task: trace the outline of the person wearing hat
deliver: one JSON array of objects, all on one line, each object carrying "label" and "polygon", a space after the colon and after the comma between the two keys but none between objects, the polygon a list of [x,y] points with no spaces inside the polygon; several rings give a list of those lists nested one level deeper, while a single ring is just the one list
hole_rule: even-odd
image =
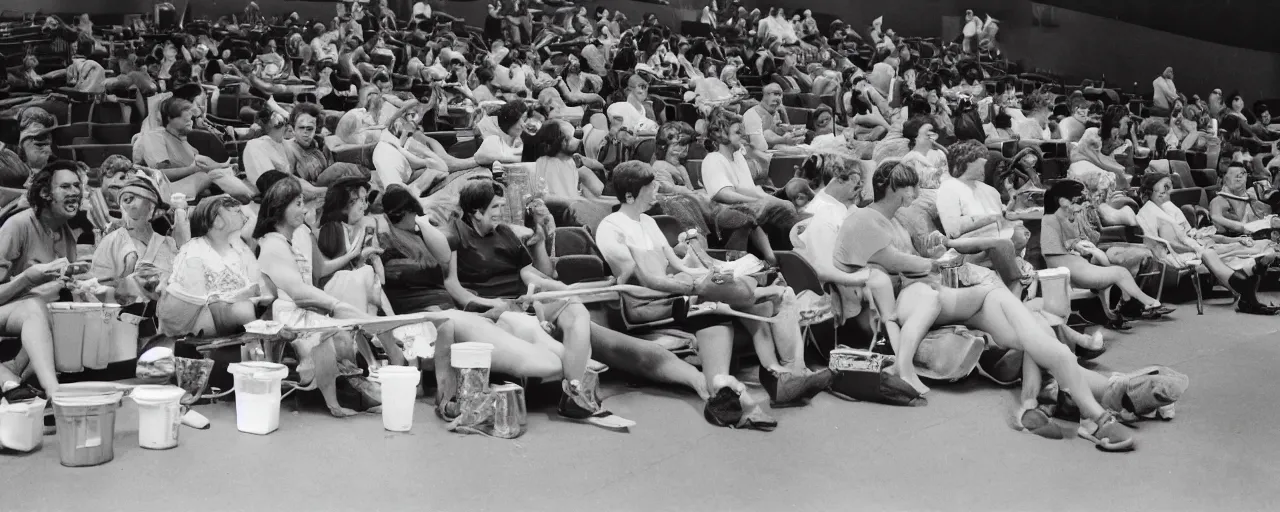
[{"label": "person wearing hat", "polygon": [[[132,297],[142,302],[159,299],[160,286],[172,271],[179,244],[175,238],[155,232],[152,223],[158,212],[166,211],[170,207],[161,197],[158,187],[150,179],[136,175],[127,180],[118,195],[122,215],[120,227],[104,235],[98,242],[93,255],[91,272],[102,284],[116,287],[117,297]],[[173,231],[186,241],[188,230],[182,214],[182,227]]]}]

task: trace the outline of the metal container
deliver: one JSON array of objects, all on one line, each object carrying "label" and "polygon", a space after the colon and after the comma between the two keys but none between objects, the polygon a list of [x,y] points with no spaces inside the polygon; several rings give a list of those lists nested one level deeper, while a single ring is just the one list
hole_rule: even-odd
[{"label": "metal container", "polygon": [[958,255],[949,254],[940,259],[940,268],[941,284],[946,287],[953,288],[958,288],[962,287],[961,278],[961,270],[964,264],[963,258]]},{"label": "metal container", "polygon": [[527,413],[523,387],[512,383],[492,386],[491,391],[494,397],[494,411],[493,424],[495,436],[509,439],[518,437],[524,433],[527,423]]}]

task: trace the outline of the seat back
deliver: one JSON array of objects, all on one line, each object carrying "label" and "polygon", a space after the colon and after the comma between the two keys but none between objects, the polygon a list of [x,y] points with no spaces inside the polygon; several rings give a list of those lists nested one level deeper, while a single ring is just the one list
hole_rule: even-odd
[{"label": "seat back", "polygon": [[821,294],[823,293],[823,287],[813,267],[800,255],[791,251],[775,251],[775,255],[782,274],[788,285],[798,292],[806,290]]},{"label": "seat back", "polygon": [[679,243],[678,237],[685,229],[676,218],[668,215],[658,215],[652,217],[662,231],[667,240],[668,244],[673,247]]}]

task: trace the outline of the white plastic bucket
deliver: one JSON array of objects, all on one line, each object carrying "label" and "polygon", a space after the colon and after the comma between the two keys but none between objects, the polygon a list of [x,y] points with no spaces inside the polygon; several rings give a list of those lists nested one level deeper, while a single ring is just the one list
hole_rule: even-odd
[{"label": "white plastic bucket", "polygon": [[178,446],[178,433],[181,421],[180,401],[185,392],[181,387],[164,385],[143,385],[134,389],[130,396],[137,403],[139,412],[139,444],[142,448],[162,450]]},{"label": "white plastic bucket", "polygon": [[1043,300],[1043,310],[1063,318],[1067,317],[1071,314],[1070,293],[1070,271],[1066,268],[1060,267],[1037,271],[1037,277],[1040,282],[1041,289],[1040,293]]},{"label": "white plastic bucket", "polygon": [[451,345],[450,365],[454,368],[482,368],[486,369],[490,368],[493,347],[490,343],[474,342],[464,342]]},{"label": "white plastic bucket", "polygon": [[288,373],[288,369],[284,365],[268,362],[252,361],[229,364],[228,372],[233,374],[237,417],[237,428],[242,432],[263,435],[273,432],[279,428],[281,393],[281,382]]},{"label": "white plastic bucket", "polygon": [[421,378],[421,372],[417,367],[399,366],[384,366],[378,370],[377,375],[381,390],[382,418],[384,428],[389,431],[406,432],[412,428],[416,396],[416,390]]},{"label": "white plastic bucket", "polygon": [[31,401],[12,403],[5,402],[0,405],[0,447],[23,452],[29,452],[41,446],[43,438],[43,414],[47,401],[38,398]]},{"label": "white plastic bucket", "polygon": [[139,325],[143,319],[143,317],[127,313],[119,313],[112,324],[110,336],[111,341],[108,362],[112,363],[137,359],[139,350]]},{"label": "white plastic bucket", "polygon": [[[48,305],[51,318],[52,332],[54,338],[55,368],[57,372],[80,372],[86,368],[101,369],[107,366],[112,355],[111,342],[112,327],[116,322],[121,307],[116,304],[57,302]],[[134,344],[136,348],[136,334]]]},{"label": "white plastic bucket", "polygon": [[113,443],[116,411],[123,393],[118,391],[110,392],[77,389],[64,391],[60,389],[53,397],[60,461],[62,465],[70,467],[93,466],[109,462],[114,458]]}]

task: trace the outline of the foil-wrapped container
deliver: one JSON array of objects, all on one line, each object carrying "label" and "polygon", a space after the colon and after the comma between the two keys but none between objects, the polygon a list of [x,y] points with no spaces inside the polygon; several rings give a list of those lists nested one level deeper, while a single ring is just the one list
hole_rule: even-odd
[{"label": "foil-wrapped container", "polygon": [[466,399],[478,396],[484,394],[489,391],[489,386],[490,368],[453,368],[452,370],[457,373],[455,377],[458,384],[457,394],[460,399]]},{"label": "foil-wrapped container", "polygon": [[494,412],[493,425],[494,429],[493,436],[510,439],[518,437],[524,433],[527,422],[527,413],[523,387],[512,383],[507,383],[500,385],[494,385],[491,390],[494,397]]}]

